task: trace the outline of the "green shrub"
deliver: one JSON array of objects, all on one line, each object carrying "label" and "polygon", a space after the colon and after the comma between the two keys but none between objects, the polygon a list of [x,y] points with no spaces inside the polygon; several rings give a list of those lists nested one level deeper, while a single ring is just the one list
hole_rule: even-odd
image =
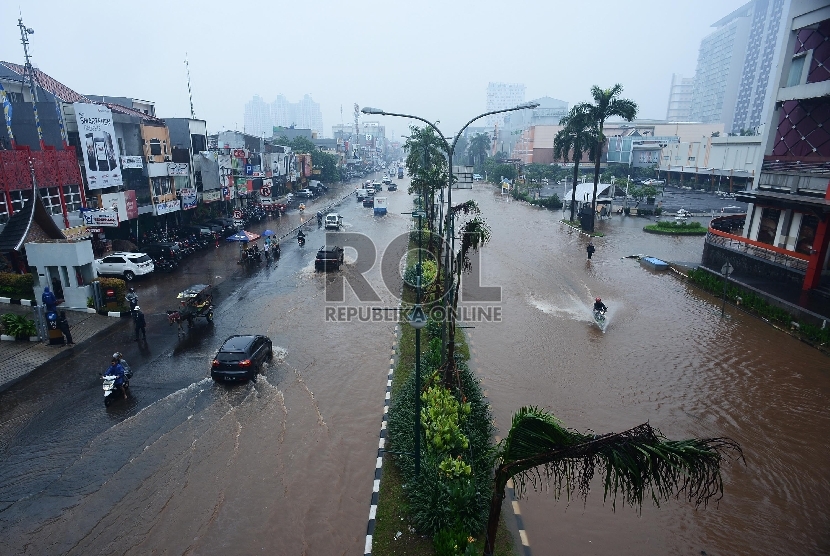
[{"label": "green shrub", "polygon": [[114,288],[117,302],[120,305],[124,305],[127,285],[125,281],[118,278],[100,277],[93,280],[100,282],[102,290],[103,291],[109,288]]},{"label": "green shrub", "polygon": [[[437,264],[431,260],[426,260],[421,262],[422,270],[422,278],[421,282],[422,288],[426,288],[434,282],[437,274]],[[413,287],[417,286],[417,263],[408,266],[404,273],[404,279],[407,284]]]},{"label": "green shrub", "polygon": [[0,296],[9,297],[19,299],[34,299],[34,275],[30,274],[0,273]]},{"label": "green shrub", "polygon": [[4,328],[7,334],[16,338],[21,337],[31,337],[37,335],[37,329],[34,321],[24,316],[11,313],[7,313],[1,316],[3,322]]}]

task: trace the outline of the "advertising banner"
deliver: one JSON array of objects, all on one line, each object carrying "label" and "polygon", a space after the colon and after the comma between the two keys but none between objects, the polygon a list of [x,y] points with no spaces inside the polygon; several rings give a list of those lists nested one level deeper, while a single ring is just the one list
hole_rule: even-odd
[{"label": "advertising banner", "polygon": [[232,155],[234,158],[243,159],[247,158],[247,154],[245,150],[246,149],[235,149],[232,151]]},{"label": "advertising banner", "polygon": [[139,169],[143,168],[142,156],[121,156],[121,160],[122,168],[127,169]]},{"label": "advertising banner", "polygon": [[169,201],[165,201],[155,204],[155,215],[161,215],[181,210],[180,209],[180,204],[179,200],[173,200]]},{"label": "advertising banner", "polygon": [[[117,213],[119,218],[119,222],[125,221],[130,219],[129,212],[126,201],[126,192],[119,192],[117,193],[101,194],[101,208],[108,210],[115,210]],[[136,205],[134,218],[137,217],[137,207]],[[133,199],[134,197],[134,190],[133,192]]]},{"label": "advertising banner", "polygon": [[209,191],[204,191],[202,195],[202,199],[204,203],[207,203],[219,201],[221,198],[221,190],[211,190]]},{"label": "advertising banner", "polygon": [[136,196],[136,192],[133,190],[128,190],[124,192],[125,204],[127,219],[133,219],[138,218],[138,206]]},{"label": "advertising banner", "polygon": [[189,168],[187,163],[181,163],[167,162],[167,176],[185,176],[189,175]]},{"label": "advertising banner", "polygon": [[240,197],[243,196],[247,195],[248,191],[247,184],[242,184],[244,185],[238,185],[237,188],[237,193]]},{"label": "advertising banner", "polygon": [[83,155],[89,189],[97,189],[114,186],[119,186],[123,184],[119,161],[120,156],[114,130],[112,113],[106,106],[82,103],[73,103]]},{"label": "advertising banner", "polygon": [[188,210],[195,209],[197,204],[197,192],[195,188],[183,188],[179,190],[181,194],[181,202],[182,210]]},{"label": "advertising banner", "polygon": [[118,227],[119,223],[117,210],[97,210],[95,211],[83,211],[81,214],[86,226],[105,227]]}]

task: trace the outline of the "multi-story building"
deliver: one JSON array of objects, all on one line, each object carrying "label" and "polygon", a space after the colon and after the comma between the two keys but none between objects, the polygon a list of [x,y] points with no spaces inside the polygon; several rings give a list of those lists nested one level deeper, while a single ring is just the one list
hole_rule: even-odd
[{"label": "multi-story building", "polygon": [[830,84],[830,7],[825,0],[792,0],[781,20],[786,30],[771,77],[775,102],[767,113],[762,138],[763,160],[759,175],[750,191],[738,194],[738,199],[749,203],[746,216],[712,220],[704,247],[703,266],[718,271],[726,260],[731,263],[736,273],[774,281],[778,284],[795,283],[805,291],[820,290],[822,276],[828,274],[828,244],[830,240]]},{"label": "multi-story building", "polygon": [[[539,104],[538,108],[521,110],[504,114],[503,125],[499,128],[494,127],[490,132],[497,138],[495,142],[499,151],[509,152],[514,151],[514,157],[525,160],[532,154],[524,148],[527,144],[522,131],[534,126],[551,125],[558,125],[561,119],[567,115],[569,106],[567,102],[549,97],[542,97],[531,101]],[[519,144],[519,152],[515,152],[517,144]]]},{"label": "multi-story building", "polygon": [[[701,42],[689,109],[689,120],[703,122],[723,122],[728,132],[736,133],[746,130],[756,131],[761,122],[765,106],[769,100],[772,89],[769,78],[771,66],[783,33],[781,14],[785,12],[790,0],[752,0],[711,25],[717,29],[704,38]],[[673,108],[670,100],[669,112]]]},{"label": "multi-story building", "polygon": [[267,103],[258,95],[254,95],[253,99],[245,104],[244,115],[244,131],[249,134],[260,137],[266,136],[270,136],[274,121],[272,114],[272,107]]},{"label": "multi-story building", "polygon": [[694,88],[694,78],[686,78],[678,74],[673,74],[670,89],[668,106],[666,120],[670,122],[682,122],[691,121],[691,111],[692,99]]},{"label": "multi-story building", "polygon": [[[486,111],[490,111],[510,108],[518,105],[524,102],[525,94],[525,84],[513,83],[489,82],[487,87],[486,94]],[[504,114],[490,115],[486,119],[487,126],[502,125],[504,121]]]}]

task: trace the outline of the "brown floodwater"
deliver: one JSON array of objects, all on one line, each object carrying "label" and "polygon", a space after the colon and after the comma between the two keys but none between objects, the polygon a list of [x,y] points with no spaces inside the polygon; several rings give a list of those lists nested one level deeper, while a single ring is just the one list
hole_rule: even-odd
[{"label": "brown floodwater", "polygon": [[[530,492],[520,505],[530,545],[534,554],[817,554],[830,552],[830,358],[761,321],[730,308],[722,319],[718,300],[687,285],[669,272],[650,272],[626,255],[647,254],[670,261],[699,262],[704,238],[655,236],[642,232],[645,220],[616,216],[597,227],[607,235],[594,240],[597,250],[591,263],[586,261],[586,238],[558,222],[562,214],[508,201],[485,187],[454,193],[454,200],[475,198],[494,233],[482,256],[482,285],[502,287],[503,322],[474,322],[468,331],[475,366],[489,397],[500,435],[508,433],[512,412],[529,404],[548,409],[570,428],[598,433],[618,432],[648,421],[670,439],[726,436],[741,444],[747,465],[736,461],[723,465],[724,495],[720,502],[696,509],[683,499],[665,502],[658,509],[647,502],[642,512],[603,501],[601,481],[595,480],[588,501],[557,499],[549,492]],[[609,306],[608,324],[604,333],[592,322],[591,305],[597,295]]]}]

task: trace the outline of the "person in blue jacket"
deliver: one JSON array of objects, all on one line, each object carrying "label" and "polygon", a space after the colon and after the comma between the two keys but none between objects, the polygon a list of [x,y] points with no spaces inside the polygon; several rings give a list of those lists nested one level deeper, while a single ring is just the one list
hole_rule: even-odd
[{"label": "person in blue jacket", "polygon": [[113,357],[110,366],[104,374],[108,376],[116,376],[114,386],[121,391],[125,399],[127,399],[126,391],[124,387],[125,377],[125,372],[123,366],[118,362],[118,358]]},{"label": "person in blue jacket", "polygon": [[47,285],[44,289],[42,296],[42,302],[46,308],[47,312],[56,312],[57,300],[54,294]]}]

